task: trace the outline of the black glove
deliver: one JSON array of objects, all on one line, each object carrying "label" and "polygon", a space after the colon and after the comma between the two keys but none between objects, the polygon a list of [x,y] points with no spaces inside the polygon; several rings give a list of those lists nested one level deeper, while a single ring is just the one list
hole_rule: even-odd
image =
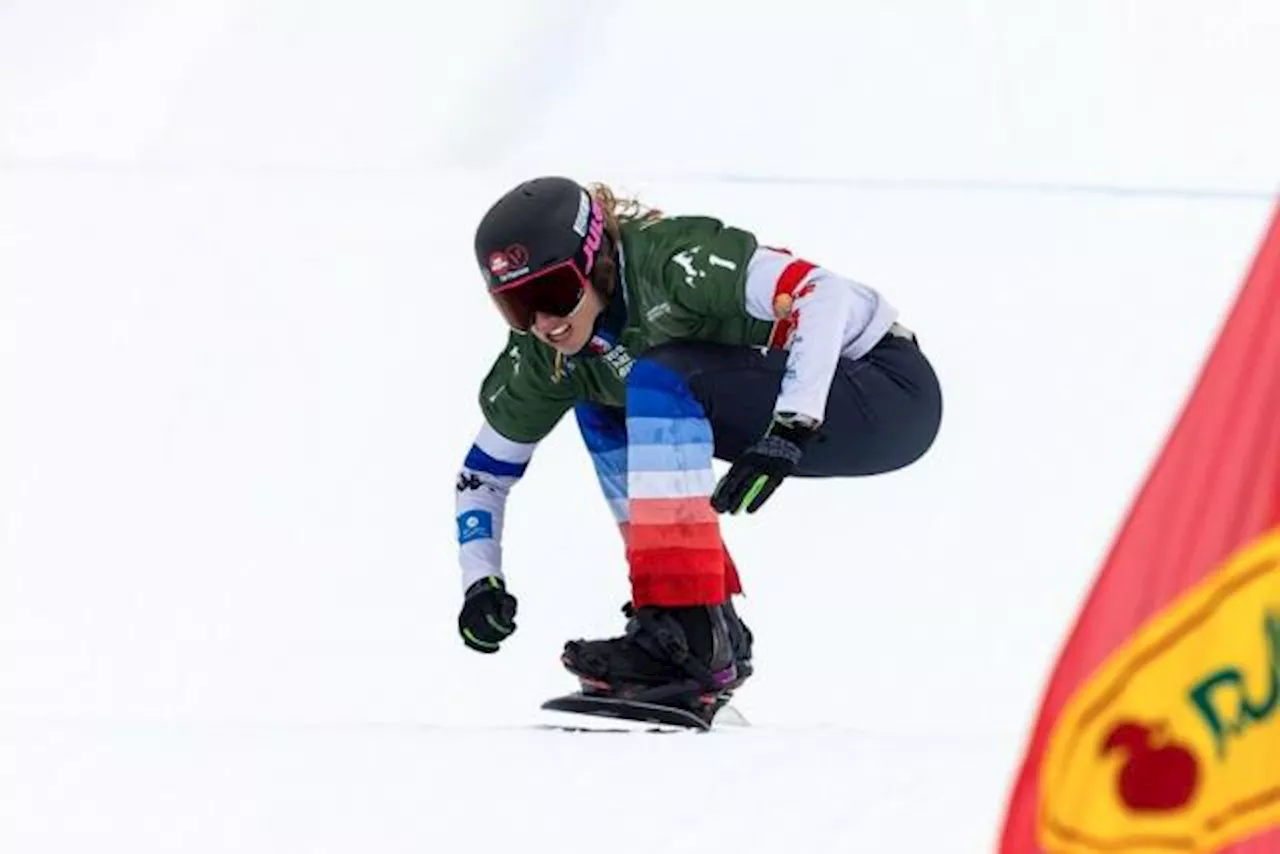
[{"label": "black glove", "polygon": [[755,512],[773,493],[785,478],[790,475],[801,458],[805,448],[816,432],[817,424],[805,418],[779,413],[762,439],[743,453],[717,485],[711,497],[712,507],[719,513]]},{"label": "black glove", "polygon": [[512,634],[516,628],[514,620],[517,608],[517,599],[507,592],[503,581],[495,576],[488,576],[475,582],[466,590],[464,602],[458,620],[459,631],[465,644],[472,649],[484,653],[498,652],[500,642]]}]

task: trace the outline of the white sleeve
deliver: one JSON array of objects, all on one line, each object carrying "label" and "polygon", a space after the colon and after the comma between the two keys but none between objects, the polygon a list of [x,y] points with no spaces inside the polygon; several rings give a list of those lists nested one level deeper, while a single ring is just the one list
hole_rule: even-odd
[{"label": "white sleeve", "polygon": [[770,346],[788,349],[787,367],[775,405],[774,412],[795,412],[822,421],[836,367],[842,354],[859,355],[886,331],[897,314],[875,290],[779,251],[760,249],[749,264],[745,297],[747,313],[754,317],[776,323]]},{"label": "white sleeve", "polygon": [[503,577],[501,542],[506,502],[511,488],[523,475],[537,443],[517,443],[502,436],[486,422],[482,426],[460,469],[456,489],[456,518],[463,591],[476,581],[487,576]]},{"label": "white sleeve", "polygon": [[820,422],[824,420],[829,390],[844,346],[849,317],[854,308],[854,294],[838,280],[819,276],[798,293],[791,311],[796,323],[789,345],[787,368],[775,406],[775,412],[793,412],[808,416]]}]

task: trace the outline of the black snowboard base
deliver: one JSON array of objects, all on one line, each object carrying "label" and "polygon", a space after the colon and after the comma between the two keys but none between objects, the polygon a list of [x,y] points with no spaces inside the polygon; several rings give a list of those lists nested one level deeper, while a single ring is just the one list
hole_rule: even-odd
[{"label": "black snowboard base", "polygon": [[547,725],[553,728],[572,731],[651,732],[709,731],[723,713],[726,717],[725,723],[746,724],[745,719],[734,710],[726,710],[729,696],[722,696],[709,703],[697,702],[688,706],[662,704],[593,693],[576,692],[547,700],[540,706],[543,710],[615,720],[627,726],[604,727],[584,721],[581,725],[563,722]]}]

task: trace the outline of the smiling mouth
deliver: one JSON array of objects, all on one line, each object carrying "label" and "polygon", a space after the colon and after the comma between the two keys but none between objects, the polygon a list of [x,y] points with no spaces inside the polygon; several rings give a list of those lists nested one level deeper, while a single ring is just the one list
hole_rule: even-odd
[{"label": "smiling mouth", "polygon": [[560,343],[567,339],[571,333],[571,324],[564,324],[546,333],[548,340],[553,343]]}]

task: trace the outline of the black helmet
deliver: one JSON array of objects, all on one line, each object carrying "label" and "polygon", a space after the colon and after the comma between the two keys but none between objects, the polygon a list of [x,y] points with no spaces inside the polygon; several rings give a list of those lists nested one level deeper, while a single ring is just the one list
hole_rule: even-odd
[{"label": "black helmet", "polygon": [[488,292],[511,327],[527,332],[538,310],[564,318],[578,306],[586,288],[590,286],[598,257],[610,254],[603,209],[587,190],[571,179],[560,177],[540,177],[521,183],[498,199],[482,218],[476,230],[474,245],[476,258],[488,287]]}]

